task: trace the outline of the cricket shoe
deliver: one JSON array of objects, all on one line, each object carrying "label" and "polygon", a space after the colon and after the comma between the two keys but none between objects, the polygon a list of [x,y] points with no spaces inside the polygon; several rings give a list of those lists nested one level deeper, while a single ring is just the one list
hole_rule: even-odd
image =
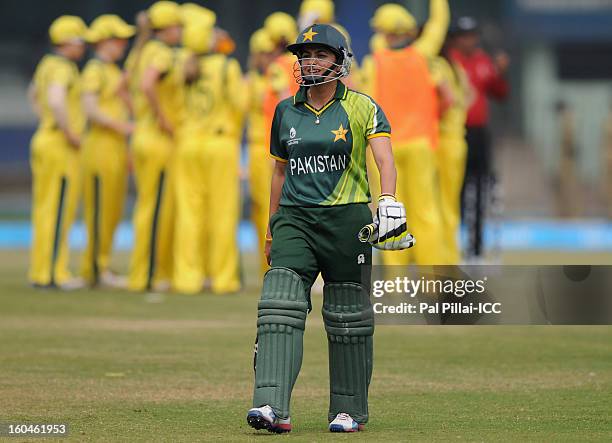
[{"label": "cricket shoe", "polygon": [[150,291],[148,292],[157,293],[166,293],[170,291],[171,287],[171,282],[168,280],[161,280],[154,282]]},{"label": "cricket shoe", "polygon": [[291,431],[292,427],[291,428],[290,418],[286,419],[280,419],[269,405],[257,408],[253,408],[248,411],[247,417],[247,421],[250,426],[257,430],[265,429],[266,430],[273,433],[287,433]]},{"label": "cricket shoe", "polygon": [[66,291],[74,291],[86,288],[88,285],[85,279],[78,277],[74,277],[56,285],[59,290]]},{"label": "cricket shoe", "polygon": [[364,425],[356,422],[349,414],[345,413],[339,413],[335,418],[329,425],[330,432],[355,432],[364,430]]},{"label": "cricket shoe", "polygon": [[127,288],[127,278],[119,275],[109,270],[105,270],[100,274],[99,281],[100,285],[110,288],[119,289],[123,289]]}]

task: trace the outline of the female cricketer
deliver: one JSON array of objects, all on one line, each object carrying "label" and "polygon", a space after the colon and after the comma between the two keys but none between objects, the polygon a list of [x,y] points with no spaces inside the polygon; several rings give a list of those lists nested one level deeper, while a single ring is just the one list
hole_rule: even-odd
[{"label": "female cricketer", "polygon": [[357,239],[362,226],[373,223],[368,205],[370,196],[366,174],[366,148],[370,143],[380,174],[382,192],[374,222],[377,229],[370,242],[375,248],[393,250],[411,247],[413,238],[407,233],[404,204],[395,201],[396,173],[391,149],[389,124],[382,110],[367,96],[350,90],[339,80],[349,75],[352,58],[345,37],[331,25],[313,25],[298,36],[297,41],[287,48],[298,57],[294,75],[301,86],[296,95],[283,101],[277,106],[272,126],[270,150],[276,161],[271,185],[270,214],[266,251],[271,268],[264,277],[261,299],[258,306],[256,370],[253,406],[248,412],[247,421],[254,428],[280,433],[291,431],[289,408],[291,393],[301,366],[306,315],[311,308],[310,288],[320,272],[325,280],[323,314],[329,348],[330,384],[329,430],[335,432],[353,432],[361,429],[368,419],[368,388],[372,372],[374,318],[368,294],[371,246]]},{"label": "female cricketer", "polygon": [[106,14],[100,16],[93,21],[85,38],[95,48],[95,57],[90,60],[85,67],[82,75],[82,104],[89,123],[83,138],[83,175],[84,217],[86,221],[88,236],[87,245],[82,264],[82,275],[91,285],[123,286],[122,279],[109,270],[109,265],[114,233],[121,219],[127,188],[128,171],[127,166],[127,137],[131,134],[133,126],[129,121],[129,96],[123,72],[117,63],[122,59],[129,40],[136,30],[116,15]]},{"label": "female cricketer", "polygon": [[68,232],[75,218],[80,194],[79,152],[84,121],[80,103],[80,77],[77,62],[83,57],[85,50],[84,38],[87,28],[84,22],[77,16],[61,16],[54,21],[49,30],[50,41],[53,46],[53,52],[44,56],[38,65],[29,90],[30,99],[40,119],[39,126],[31,141],[32,195],[32,218],[33,236],[29,280],[34,287],[70,290],[83,288],[85,282],[81,279],[72,277],[68,269],[69,254],[68,243]]}]

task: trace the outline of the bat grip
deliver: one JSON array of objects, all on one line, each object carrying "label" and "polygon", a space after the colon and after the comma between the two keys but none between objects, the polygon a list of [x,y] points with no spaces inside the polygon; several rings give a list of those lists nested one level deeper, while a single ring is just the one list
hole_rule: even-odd
[{"label": "bat grip", "polygon": [[365,226],[359,231],[358,238],[361,243],[367,243],[376,240],[378,233],[378,224],[372,223]]}]

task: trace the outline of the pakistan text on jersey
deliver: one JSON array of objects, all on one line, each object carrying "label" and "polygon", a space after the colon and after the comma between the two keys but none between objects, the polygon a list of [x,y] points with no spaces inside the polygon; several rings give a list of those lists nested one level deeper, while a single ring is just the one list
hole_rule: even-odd
[{"label": "pakistan text on jersey", "polygon": [[337,155],[317,155],[300,158],[291,158],[289,162],[291,175],[301,175],[323,173],[339,171],[345,170],[347,165],[347,155],[343,154],[339,154]]}]

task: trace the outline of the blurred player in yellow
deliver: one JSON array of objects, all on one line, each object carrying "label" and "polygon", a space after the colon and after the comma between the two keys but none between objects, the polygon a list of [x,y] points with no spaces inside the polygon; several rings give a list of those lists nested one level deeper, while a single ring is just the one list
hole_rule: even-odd
[{"label": "blurred player in yellow", "polygon": [[82,105],[88,120],[88,128],[84,135],[82,149],[83,167],[84,215],[87,228],[88,240],[82,264],[82,275],[92,285],[100,283],[109,286],[123,286],[123,282],[109,270],[109,262],[115,230],[122,216],[127,188],[127,138],[134,128],[129,119],[129,97],[123,72],[117,64],[123,57],[130,37],[134,35],[135,29],[116,15],[102,15],[93,21],[86,35],[86,41],[94,46],[95,56],[86,64],[82,76]]},{"label": "blurred player in yellow", "polygon": [[283,12],[275,12],[268,16],[264,22],[264,28],[274,43],[275,47],[273,54],[273,61],[269,66],[266,73],[266,90],[263,103],[265,127],[266,129],[266,145],[269,146],[270,132],[275,109],[278,103],[282,100],[296,93],[299,87],[294,74],[295,56],[286,50],[287,46],[295,41],[298,33],[297,24],[294,18]]},{"label": "blurred player in yellow", "polygon": [[472,90],[466,73],[461,65],[451,59],[446,45],[442,51],[440,57],[436,57],[430,65],[433,77],[437,87],[441,105],[440,110],[441,118],[439,126],[439,141],[438,148],[435,153],[437,163],[442,221],[443,257],[443,264],[459,264],[461,257],[458,238],[460,222],[461,191],[464,180],[467,154],[466,131],[465,125],[467,117],[467,112],[473,100],[474,94]]},{"label": "blurred player in yellow", "polygon": [[85,282],[81,279],[73,278],[68,269],[69,252],[67,236],[76,214],[80,189],[79,152],[84,121],[80,103],[80,86],[79,71],[76,64],[82,57],[85,50],[84,37],[87,27],[80,18],[73,16],[62,16],[54,21],[49,30],[50,40],[54,50],[42,59],[37,67],[29,91],[30,99],[40,119],[38,128],[31,141],[31,164],[33,180],[32,193],[32,226],[33,234],[29,280],[35,287],[56,287],[67,290],[82,288]]},{"label": "blurred player in yellow", "polygon": [[248,98],[239,63],[234,59],[219,53],[211,53],[213,29],[210,22],[200,17],[185,20],[184,46],[194,54],[185,63],[185,119],[180,132],[177,165],[177,179],[176,190],[177,208],[173,289],[182,293],[196,293],[201,290],[204,278],[203,269],[207,270],[213,292],[218,294],[235,292],[240,289],[239,264],[239,252],[237,242],[237,231],[240,214],[239,181],[239,159],[243,120]]},{"label": "blurred player in yellow", "polygon": [[146,43],[150,40],[153,34],[153,31],[150,23],[148,11],[142,10],[137,13],[135,19],[136,28],[135,37],[133,40],[131,47],[126,58],[124,66],[130,92],[132,95],[136,94],[139,87],[136,81],[136,77],[135,72],[138,65],[142,49]]},{"label": "blurred player in yellow", "polygon": [[298,26],[301,31],[315,24],[330,24],[334,25],[335,19],[335,6],[332,0],[303,0],[300,6],[298,20]]},{"label": "blurred player in yellow", "polygon": [[[370,53],[364,56],[363,61],[363,66],[369,67],[371,72],[374,61],[372,56],[377,52],[388,48],[385,36],[381,33],[375,32],[371,37],[369,41],[369,49]],[[362,70],[360,77],[360,84],[367,88],[373,87],[369,84],[367,77],[364,76],[368,73]]]},{"label": "blurred player in yellow", "polygon": [[130,81],[137,87],[133,90],[134,110],[136,122],[132,143],[135,180],[138,195],[133,217],[135,241],[131,260],[128,287],[132,290],[166,290],[170,287],[173,265],[173,251],[172,247],[174,220],[173,164],[175,155],[176,135],[182,118],[181,75],[176,59],[179,51],[175,48],[181,41],[182,29],[181,11],[178,4],[168,1],[160,1],[149,7],[148,16],[154,37],[145,43],[140,53]]},{"label": "blurred player in yellow", "polygon": [[[304,30],[315,24],[330,24],[340,31],[346,39],[350,49],[351,43],[351,39],[349,34],[345,27],[335,22],[335,6],[333,0],[303,0],[300,6],[298,20],[298,26],[299,30]],[[360,76],[357,61],[353,58],[351,66],[351,72],[349,76],[343,80],[343,83],[350,88],[356,90],[360,88]]]},{"label": "blurred player in yellow", "polygon": [[[448,0],[430,0],[430,16],[421,35],[417,38],[418,29],[416,21],[405,8],[397,4],[386,4],[378,8],[371,22],[373,30],[385,36],[388,48],[377,51],[363,67],[364,91],[373,97],[385,111],[393,129],[394,153],[398,173],[397,198],[406,202],[407,218],[411,231],[419,241],[413,250],[414,259],[417,264],[436,264],[442,262],[441,245],[441,215],[435,187],[436,168],[434,151],[437,145],[439,112],[436,86],[429,71],[429,63],[440,51],[444,43],[450,20]],[[382,255],[385,264],[407,264],[411,258],[409,252]]]},{"label": "blurred player in yellow", "polygon": [[264,252],[265,240],[269,217],[269,193],[272,176],[273,162],[269,155],[269,146],[266,146],[266,133],[270,130],[265,127],[263,103],[266,86],[265,71],[273,57],[274,43],[266,30],[262,28],[256,31],[250,38],[250,53],[248,79],[249,98],[247,137],[249,149],[249,184],[251,199],[251,217],[257,233],[258,243],[258,256],[263,274],[268,268]]}]

